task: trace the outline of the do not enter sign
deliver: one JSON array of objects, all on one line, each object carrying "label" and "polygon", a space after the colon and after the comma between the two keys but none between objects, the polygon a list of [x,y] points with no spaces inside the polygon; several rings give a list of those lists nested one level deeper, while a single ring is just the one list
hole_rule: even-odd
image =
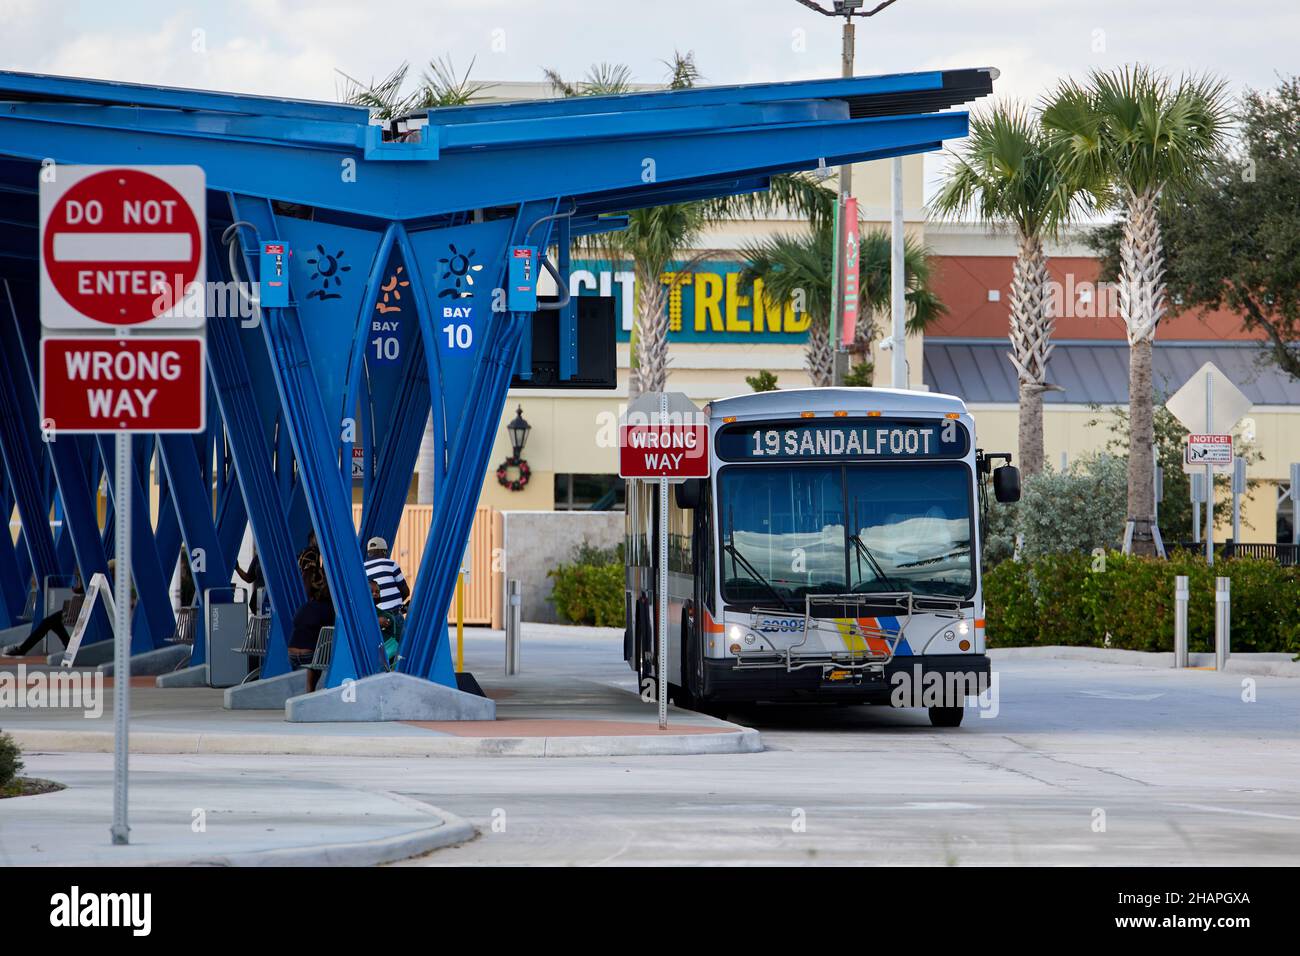
[{"label": "do not enter sign", "polygon": [[40,183],[41,321],[46,328],[110,331],[114,328],[189,329],[204,326],[205,182],[202,168],[191,166],[147,166],[133,167],[51,166],[51,181]]}]

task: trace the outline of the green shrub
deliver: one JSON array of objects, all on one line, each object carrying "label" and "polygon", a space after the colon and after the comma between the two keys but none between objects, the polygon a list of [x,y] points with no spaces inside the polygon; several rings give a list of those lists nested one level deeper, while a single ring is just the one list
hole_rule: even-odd
[{"label": "green shrub", "polygon": [[984,576],[987,646],[1078,645],[1102,646],[1149,651],[1172,651],[1175,575],[1189,576],[1189,649],[1193,652],[1211,652],[1214,638],[1214,577],[1227,576],[1232,580],[1231,645],[1234,652],[1300,652],[1300,567],[1283,567],[1271,561],[1243,557],[1219,560],[1211,570],[1201,556],[1182,552],[1166,560],[1109,552],[1095,555],[1076,552],[1001,563]]},{"label": "green shrub", "polygon": [[620,626],[625,622],[624,593],[625,577],[622,545],[612,548],[597,548],[585,542],[575,549],[572,561],[548,571],[548,575],[554,582],[552,594],[548,597],[562,619],[571,623],[600,626]]},{"label": "green shrub", "polygon": [[776,376],[768,370],[758,370],[755,375],[745,377],[746,382],[754,392],[763,392],[777,390],[779,389],[778,380]]},{"label": "green shrub", "polygon": [[9,734],[0,732],[0,789],[4,789],[12,783],[24,766],[21,756],[21,750]]}]

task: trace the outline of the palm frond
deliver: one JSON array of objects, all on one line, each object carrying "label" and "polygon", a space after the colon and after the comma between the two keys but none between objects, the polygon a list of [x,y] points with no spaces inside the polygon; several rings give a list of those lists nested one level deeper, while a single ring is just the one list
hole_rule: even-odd
[{"label": "palm frond", "polygon": [[687,89],[695,86],[703,77],[695,62],[695,55],[693,51],[689,51],[683,54],[679,51],[675,51],[671,60],[661,61],[669,70],[667,88],[671,90]]},{"label": "palm frond", "polygon": [[367,107],[376,119],[390,119],[415,109],[420,96],[419,92],[403,95],[401,91],[409,71],[409,64],[403,62],[387,76],[381,80],[365,83],[336,69],[339,80],[336,86],[336,96],[341,102]]},{"label": "palm frond", "polygon": [[490,87],[489,83],[471,82],[470,77],[476,58],[472,58],[463,75],[457,76],[451,56],[431,60],[423,76],[423,86],[420,92],[420,108],[468,105]]}]

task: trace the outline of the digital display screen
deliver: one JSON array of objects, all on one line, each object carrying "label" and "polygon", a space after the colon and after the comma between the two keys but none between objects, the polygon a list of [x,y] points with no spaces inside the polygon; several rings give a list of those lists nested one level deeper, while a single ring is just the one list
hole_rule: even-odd
[{"label": "digital display screen", "polygon": [[962,458],[969,453],[970,441],[968,430],[958,420],[903,420],[883,419],[803,420],[797,422],[732,424],[720,430],[715,441],[718,457],[727,461],[803,461],[938,459]]}]

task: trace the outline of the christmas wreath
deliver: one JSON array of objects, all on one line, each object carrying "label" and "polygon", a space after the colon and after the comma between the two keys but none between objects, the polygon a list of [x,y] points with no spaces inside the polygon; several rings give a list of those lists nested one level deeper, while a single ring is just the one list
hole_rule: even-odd
[{"label": "christmas wreath", "polygon": [[[520,491],[529,483],[531,471],[526,459],[510,457],[497,467],[496,476],[499,484],[512,491]],[[516,477],[511,478],[508,471],[512,468],[516,469]]]}]

